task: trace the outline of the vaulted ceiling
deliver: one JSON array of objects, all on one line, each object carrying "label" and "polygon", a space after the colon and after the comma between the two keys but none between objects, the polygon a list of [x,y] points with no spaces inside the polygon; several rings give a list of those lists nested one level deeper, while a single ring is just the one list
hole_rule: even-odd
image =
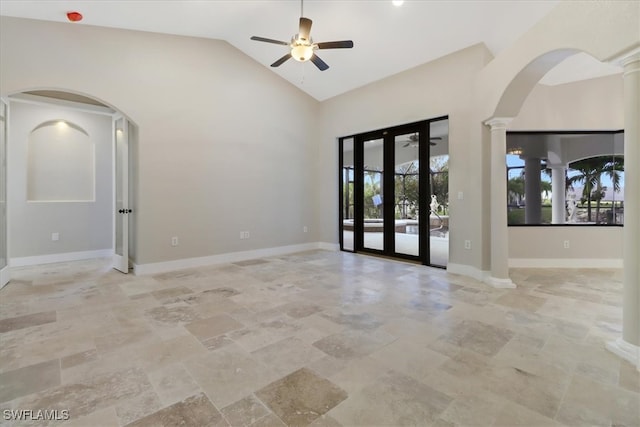
[{"label": "vaulted ceiling", "polygon": [[[316,53],[331,67],[322,73],[313,64],[288,61],[278,68],[269,68],[270,64],[287,53],[287,46],[250,41],[252,35],[287,41],[297,32],[302,3],[294,0],[181,0],[122,0],[63,1],[47,0],[1,0],[0,15],[64,22],[70,25],[92,25],[225,40],[232,45],[318,100],[329,98],[481,42],[495,55],[513,43],[556,5],[558,0],[533,1],[487,0],[408,0],[400,7],[394,6],[390,0],[304,0],[304,16],[313,20],[311,35],[314,41],[354,40],[354,49],[323,50]],[[548,84],[557,84],[619,72],[618,68],[601,63],[585,54],[578,54],[551,71],[542,82]],[[79,23],[69,23],[65,14],[70,11],[79,11],[85,18]]]}]

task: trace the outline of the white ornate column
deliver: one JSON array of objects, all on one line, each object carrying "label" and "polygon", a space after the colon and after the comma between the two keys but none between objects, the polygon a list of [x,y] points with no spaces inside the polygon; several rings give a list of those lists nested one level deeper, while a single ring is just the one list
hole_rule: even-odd
[{"label": "white ornate column", "polygon": [[525,157],[525,176],[524,180],[525,186],[525,224],[539,224],[542,222],[541,209],[542,205],[541,190],[541,178],[540,174],[541,170],[541,158]]},{"label": "white ornate column", "polygon": [[515,288],[515,284],[509,279],[508,261],[509,257],[508,248],[507,207],[507,180],[506,157],[506,130],[511,118],[493,118],[485,122],[491,129],[490,165],[491,169],[490,210],[490,239],[491,269],[490,276],[485,281],[490,285],[497,288]]},{"label": "white ornate column", "polygon": [[552,224],[564,224],[566,221],[566,166],[562,165],[550,165],[552,173]]},{"label": "white ornate column", "polygon": [[628,56],[622,60],[624,81],[624,156],[625,167],[623,249],[623,314],[622,337],[614,341],[607,343],[607,348],[611,351],[634,364],[640,369],[640,214],[640,84],[640,53],[637,49],[633,54]]}]

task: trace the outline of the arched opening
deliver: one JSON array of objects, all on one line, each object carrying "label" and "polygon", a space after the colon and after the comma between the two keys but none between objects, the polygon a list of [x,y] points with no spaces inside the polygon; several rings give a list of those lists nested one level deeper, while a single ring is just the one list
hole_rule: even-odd
[{"label": "arched opening", "polygon": [[[132,208],[135,183],[123,181],[120,153],[114,149],[117,138],[115,124],[117,119],[124,120],[128,125],[127,154],[132,151],[130,144],[135,144],[135,125],[130,125],[118,110],[101,101],[86,95],[64,90],[42,90],[38,89],[11,94],[6,99],[9,112],[6,138],[7,156],[7,216],[5,221],[10,226],[5,250],[9,266],[21,266],[84,259],[113,257],[117,239],[115,233],[124,231],[118,225],[124,221],[129,226],[126,247],[134,258],[135,215],[123,215],[117,212],[116,199],[124,184],[130,190],[124,207],[128,210]],[[135,164],[132,160],[125,168],[133,168]]]},{"label": "arched opening", "polygon": [[[592,147],[592,153],[574,153],[563,156],[558,154],[554,160],[560,160],[556,166],[560,168],[572,165],[577,171],[573,181],[584,183],[579,195],[573,196],[588,202],[587,221],[597,225],[618,219],[616,209],[611,209],[611,218],[599,219],[600,202],[606,197],[606,192],[602,187],[602,175],[609,175],[612,189],[619,188],[621,178],[618,172],[623,160],[626,166],[623,198],[624,202],[624,215],[628,220],[624,227],[619,229],[618,238],[608,244],[617,251],[617,260],[623,266],[622,337],[607,343],[608,349],[635,364],[640,360],[640,315],[637,259],[639,251],[638,240],[640,232],[637,221],[630,218],[636,218],[640,210],[639,190],[640,185],[636,169],[640,156],[638,123],[638,97],[640,56],[637,43],[629,49],[615,51],[615,59],[624,67],[619,69],[624,76],[616,82],[621,90],[615,108],[619,122],[624,130],[624,149]],[[527,98],[532,91],[525,84],[523,88],[516,87],[535,67],[540,62],[556,63],[563,50],[554,50],[538,57],[514,76],[501,95],[494,111],[496,115],[517,119]],[[547,255],[559,253],[562,249],[557,249],[552,245],[564,245],[564,250],[573,249],[575,242],[563,236],[572,236],[577,240],[576,251],[593,246],[594,241],[598,241],[598,248],[606,246],[598,231],[586,232],[570,233],[568,226],[558,230],[539,228],[535,230],[536,238],[543,243]],[[505,136],[510,120],[501,120],[501,130],[492,126],[491,165],[492,176],[497,177],[502,167],[499,163],[506,151]],[[509,249],[505,250],[507,238],[502,234],[499,245],[492,241],[492,273],[499,270],[502,261],[505,266],[509,256]],[[501,199],[505,201],[501,189],[493,186],[491,190],[491,215],[501,210]],[[595,257],[588,253],[583,259],[591,263],[588,267],[607,266],[601,263],[604,257],[599,252]],[[506,224],[502,221],[494,221],[492,225],[492,233],[500,235],[505,232]],[[584,105],[579,104],[580,95],[572,97],[565,91],[564,97],[576,103],[574,109],[579,112],[584,111]],[[596,199],[595,221],[591,214],[591,200]],[[509,233],[508,246],[517,243],[513,233]],[[583,130],[599,130],[590,121]],[[568,206],[569,219],[575,212],[575,206]],[[517,239],[527,240],[527,236],[519,231]],[[557,188],[562,187],[565,180],[558,179]],[[598,103],[606,104],[607,99],[599,98]],[[495,246],[503,251],[495,251],[499,256],[494,259]],[[611,131],[616,129],[616,125],[607,125]],[[553,119],[546,118],[546,122],[555,123]],[[576,115],[573,111],[570,115],[575,120]],[[575,199],[567,202],[575,205]],[[533,159],[539,161],[539,156]]]}]

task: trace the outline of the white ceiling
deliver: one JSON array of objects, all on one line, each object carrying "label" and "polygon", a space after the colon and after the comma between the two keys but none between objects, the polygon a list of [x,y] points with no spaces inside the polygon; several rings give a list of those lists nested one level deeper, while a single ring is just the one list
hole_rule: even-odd
[{"label": "white ceiling", "polygon": [[[494,55],[513,43],[556,5],[558,0],[493,0],[408,0],[400,7],[393,6],[391,0],[305,0],[304,15],[313,20],[311,35],[315,42],[351,39],[356,46],[352,49],[322,50],[317,53],[332,68],[321,73],[312,63],[300,63],[290,60],[278,68],[269,68],[270,64],[288,52],[286,46],[250,41],[252,35],[287,41],[297,32],[300,13],[300,2],[295,0],[126,0],[57,1],[53,0],[1,0],[0,15],[64,22],[68,11],[79,11],[85,16],[82,22],[68,25],[93,25],[226,40],[232,45],[318,100],[324,100],[483,41]],[[573,63],[562,64],[547,75],[542,83],[555,84],[619,72],[619,68],[603,65],[586,54]]]}]

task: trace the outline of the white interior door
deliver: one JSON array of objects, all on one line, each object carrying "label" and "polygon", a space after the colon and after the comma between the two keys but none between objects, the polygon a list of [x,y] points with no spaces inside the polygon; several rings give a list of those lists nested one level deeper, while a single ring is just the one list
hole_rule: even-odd
[{"label": "white interior door", "polygon": [[7,175],[6,171],[7,167],[7,127],[8,105],[4,100],[0,99],[0,288],[4,287],[8,282],[10,278],[8,263],[8,243],[7,234],[8,230],[7,221],[7,205],[6,201],[7,189]]},{"label": "white interior door", "polygon": [[115,116],[113,121],[115,170],[115,201],[114,252],[113,267],[118,270],[124,273],[128,273],[129,269],[129,256],[128,252],[129,224],[128,218],[131,211],[129,207],[128,182],[129,130],[129,124],[126,118],[119,116]]}]

